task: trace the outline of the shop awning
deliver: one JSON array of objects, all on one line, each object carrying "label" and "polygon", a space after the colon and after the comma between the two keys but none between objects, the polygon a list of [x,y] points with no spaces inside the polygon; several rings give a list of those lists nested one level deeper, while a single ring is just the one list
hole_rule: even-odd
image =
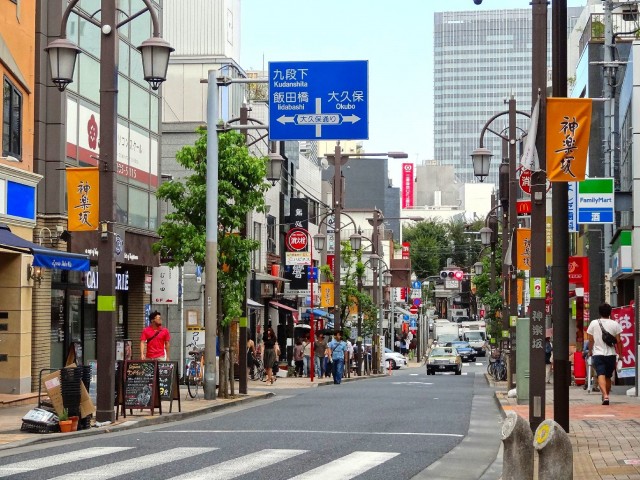
[{"label": "shop awning", "polygon": [[247,306],[250,308],[262,308],[265,306],[249,298],[247,300]]},{"label": "shop awning", "polygon": [[290,282],[290,280],[286,279],[287,278],[272,275],[263,273],[256,272],[255,275],[255,279],[259,281],[274,281]]},{"label": "shop awning", "polygon": [[[313,309],[313,313],[315,317],[316,316],[326,318],[333,320],[333,314],[331,314],[324,310],[318,309]],[[311,309],[306,309],[305,315],[307,315],[307,316],[311,313]]]},{"label": "shop awning", "polygon": [[296,312],[297,314],[298,310],[295,308],[293,308],[283,304],[273,301],[271,301],[270,304],[272,306],[279,309],[283,309],[292,312]]},{"label": "shop awning", "polygon": [[33,263],[34,266],[52,269],[82,271],[90,271],[90,266],[89,257],[86,255],[78,254],[50,249],[26,240],[12,233],[9,227],[5,224],[0,224],[0,248],[13,251],[32,254],[34,258]]}]

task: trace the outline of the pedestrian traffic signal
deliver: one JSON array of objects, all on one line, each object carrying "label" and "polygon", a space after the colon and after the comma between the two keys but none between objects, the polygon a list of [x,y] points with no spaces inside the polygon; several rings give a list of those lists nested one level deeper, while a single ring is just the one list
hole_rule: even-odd
[{"label": "pedestrian traffic signal", "polygon": [[456,270],[442,270],[440,273],[440,278],[444,280],[455,280],[459,281],[463,280],[464,276],[464,272],[462,270],[458,269]]}]

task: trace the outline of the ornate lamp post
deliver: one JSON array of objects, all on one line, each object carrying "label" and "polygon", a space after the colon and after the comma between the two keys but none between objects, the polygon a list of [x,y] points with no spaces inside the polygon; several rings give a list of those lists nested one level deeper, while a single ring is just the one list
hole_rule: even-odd
[{"label": "ornate lamp post", "polygon": [[[97,385],[97,421],[115,421],[113,394],[115,390],[115,339],[116,315],[115,275],[116,271],[115,234],[114,229],[116,196],[117,144],[118,40],[117,30],[148,10],[153,26],[153,37],[143,42],[138,48],[142,55],[143,75],[155,91],[166,78],[170,53],[174,50],[161,36],[160,22],[150,0],[143,0],[146,7],[118,23],[119,11],[115,0],[102,0],[99,19],[95,15],[90,16],[79,10],[75,13],[101,30],[100,57],[100,178],[100,220],[103,246],[98,260],[99,284],[97,303],[97,334],[98,340],[97,360],[99,365]],[[81,49],[66,38],[68,18],[80,0],[71,0],[63,15],[61,23],[61,38],[52,41],[45,49],[49,53],[52,81],[62,92],[72,81],[76,58]]]}]

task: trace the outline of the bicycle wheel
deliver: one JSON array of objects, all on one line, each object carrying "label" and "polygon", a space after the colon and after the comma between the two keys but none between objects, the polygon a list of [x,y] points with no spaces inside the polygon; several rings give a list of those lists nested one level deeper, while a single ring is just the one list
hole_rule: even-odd
[{"label": "bicycle wheel", "polygon": [[496,380],[501,381],[505,381],[507,378],[507,372],[506,368],[504,364],[500,364],[496,369]]}]

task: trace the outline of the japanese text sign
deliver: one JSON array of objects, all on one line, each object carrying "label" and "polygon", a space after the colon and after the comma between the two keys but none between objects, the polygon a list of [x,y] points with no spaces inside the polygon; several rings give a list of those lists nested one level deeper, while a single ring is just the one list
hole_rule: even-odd
[{"label": "japanese text sign", "polygon": [[302,62],[269,62],[269,139],[273,141],[278,140],[349,140],[368,139],[368,61],[306,61]]},{"label": "japanese text sign", "polygon": [[322,307],[332,307],[335,305],[334,294],[334,284],[331,282],[324,282],[320,284],[320,296],[321,300],[320,305]]},{"label": "japanese text sign", "polygon": [[577,98],[547,98],[547,167],[549,182],[571,182],[584,180],[586,171],[586,162],[589,144],[592,104],[591,99]]},{"label": "japanese text sign", "polygon": [[91,231],[99,229],[99,171],[97,167],[91,167],[87,168],[66,168],[67,178],[68,212],[68,231]]},{"label": "japanese text sign", "polygon": [[519,228],[516,230],[517,248],[517,268],[520,270],[530,270],[531,266],[531,229],[527,228]]},{"label": "japanese text sign", "polygon": [[402,163],[402,208],[410,208],[414,206],[414,182],[413,163]]},{"label": "japanese text sign", "polygon": [[622,352],[621,361],[622,359],[622,370],[618,374],[618,378],[635,377],[636,354],[636,350],[634,346],[635,327],[634,318],[634,308],[631,306],[624,306],[626,307],[613,308],[611,318],[619,323],[622,327],[622,331],[620,335]]}]

